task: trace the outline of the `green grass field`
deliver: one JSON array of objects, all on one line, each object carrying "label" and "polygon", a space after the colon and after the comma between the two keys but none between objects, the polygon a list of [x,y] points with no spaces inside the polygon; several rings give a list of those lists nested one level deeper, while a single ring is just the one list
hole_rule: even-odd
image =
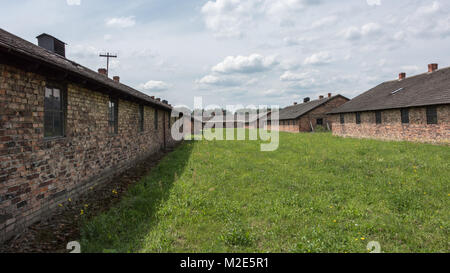
[{"label": "green grass field", "polygon": [[106,251],[131,252],[368,252],[366,246],[369,241],[379,241],[383,252],[449,252],[450,147],[411,143],[337,138],[328,133],[306,134],[281,133],[279,150],[272,152],[260,152],[260,141],[219,141],[185,142],[166,158],[144,179],[132,188],[118,206],[105,213],[87,221],[82,228],[81,246],[84,252],[102,252]]}]

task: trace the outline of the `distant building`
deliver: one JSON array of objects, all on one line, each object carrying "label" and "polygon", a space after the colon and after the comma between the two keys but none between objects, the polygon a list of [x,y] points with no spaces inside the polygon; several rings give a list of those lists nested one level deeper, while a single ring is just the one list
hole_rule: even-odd
[{"label": "distant building", "polygon": [[429,64],[427,73],[406,78],[406,73],[400,73],[398,80],[385,82],[371,89],[331,112],[331,118],[333,125],[333,134],[338,136],[362,138],[372,138],[388,140],[402,140],[437,143],[450,143],[450,68],[438,69],[438,64]]},{"label": "distant building", "polygon": [[[341,95],[332,96],[329,92],[328,97],[320,96],[318,100],[310,101],[310,98],[305,98],[303,103],[299,104],[295,103],[291,106],[279,110],[279,130],[287,132],[310,132],[314,131],[319,127],[328,130],[330,130],[332,126],[327,113],[349,101],[349,99]],[[271,128],[270,118],[267,122],[267,129]]]}]

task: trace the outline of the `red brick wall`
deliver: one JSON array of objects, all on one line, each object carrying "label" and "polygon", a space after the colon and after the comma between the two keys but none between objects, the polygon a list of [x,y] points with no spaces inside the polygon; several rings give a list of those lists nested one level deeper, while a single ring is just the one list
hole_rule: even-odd
[{"label": "red brick wall", "polygon": [[437,106],[438,124],[434,125],[427,124],[426,111],[426,107],[410,108],[409,112],[410,120],[410,124],[402,124],[401,119],[400,110],[386,110],[382,112],[382,124],[376,124],[375,119],[375,112],[365,112],[361,113],[361,124],[356,124],[356,118],[354,113],[345,114],[345,124],[340,124],[340,115],[332,115],[333,125],[333,134],[339,136],[361,138],[370,138],[386,140],[402,140],[435,143],[450,143],[450,105]]},{"label": "red brick wall", "polygon": [[109,95],[89,90],[74,84],[68,84],[67,93],[67,116],[66,137],[52,140],[44,140],[43,129],[45,77],[0,64],[0,213],[0,241],[9,237],[33,222],[47,215],[60,203],[82,192],[95,184],[101,183],[113,175],[129,167],[138,160],[147,157],[163,148],[164,140],[163,129],[163,113],[166,113],[166,139],[168,146],[173,144],[168,127],[168,113],[160,110],[158,131],[154,129],[154,109],[145,105],[145,132],[138,133],[138,103],[119,99],[119,134],[109,135],[107,118]]},{"label": "red brick wall", "polygon": [[[280,131],[289,132],[312,132],[311,125],[312,122],[313,127],[317,128],[316,120],[322,118],[323,120],[323,126],[327,129],[327,122],[332,128],[332,124],[330,118],[327,114],[329,112],[343,104],[349,100],[340,96],[338,96],[333,99],[311,111],[296,120],[292,120],[290,122],[291,125],[282,125],[282,121],[280,121]],[[293,121],[296,123],[292,125]]]}]

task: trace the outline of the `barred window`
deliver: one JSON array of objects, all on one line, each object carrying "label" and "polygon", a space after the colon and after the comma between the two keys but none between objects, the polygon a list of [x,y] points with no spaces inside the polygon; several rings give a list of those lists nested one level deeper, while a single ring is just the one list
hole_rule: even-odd
[{"label": "barred window", "polygon": [[381,124],[382,122],[382,111],[376,111],[375,114],[376,120],[376,124]]},{"label": "barred window", "polygon": [[158,130],[158,111],[159,110],[155,109],[154,120],[154,124],[155,130]]},{"label": "barred window", "polygon": [[62,88],[62,86],[54,84],[46,85],[45,91],[44,106],[44,137],[48,138],[64,136],[65,126],[65,113],[66,109],[65,102],[65,88]]},{"label": "barred window", "polygon": [[361,113],[357,112],[356,115],[356,124],[361,124]]},{"label": "barred window", "polygon": [[408,124],[409,122],[409,109],[401,109],[401,120],[403,124]]},{"label": "barred window", "polygon": [[340,114],[340,123],[343,124],[345,123],[345,115],[344,114]]},{"label": "barred window", "polygon": [[139,113],[138,117],[139,127],[139,132],[144,132],[144,105],[139,105]]},{"label": "barred window", "polygon": [[108,117],[108,129],[110,134],[118,134],[118,100],[114,98],[110,98],[109,102]]},{"label": "barred window", "polygon": [[437,110],[435,106],[431,106],[426,108],[427,124],[437,124]]}]

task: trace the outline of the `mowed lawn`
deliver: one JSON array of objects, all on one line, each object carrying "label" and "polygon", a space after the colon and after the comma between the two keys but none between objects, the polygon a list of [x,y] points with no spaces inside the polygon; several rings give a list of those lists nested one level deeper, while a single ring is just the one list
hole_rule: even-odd
[{"label": "mowed lawn", "polygon": [[368,241],[379,241],[383,252],[449,252],[450,183],[450,147],[421,144],[338,138],[328,133],[304,134],[281,133],[279,150],[272,152],[260,152],[260,141],[215,141],[185,142],[159,164],[148,176],[133,187],[119,205],[104,214],[87,220],[82,228],[81,246],[83,252],[294,252],[367,252]]}]

